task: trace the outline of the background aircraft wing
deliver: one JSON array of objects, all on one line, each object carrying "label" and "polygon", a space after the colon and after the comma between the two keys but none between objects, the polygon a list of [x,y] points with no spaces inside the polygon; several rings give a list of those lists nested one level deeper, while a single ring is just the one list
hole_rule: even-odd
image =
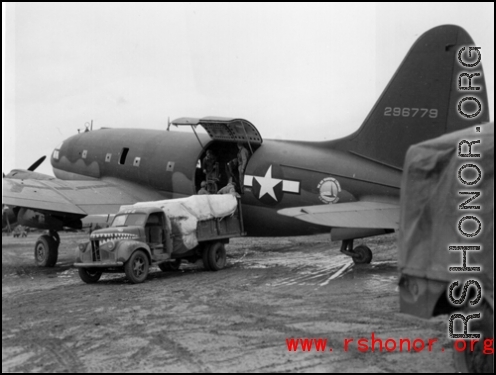
[{"label": "background aircraft wing", "polygon": [[141,200],[147,200],[164,199],[164,197],[157,194],[157,192],[125,181],[104,181],[100,180],[84,181],[68,181],[56,179],[47,180],[27,179],[17,179],[3,178],[3,204],[33,209],[83,215],[106,214],[117,212],[121,205],[133,204]]},{"label": "background aircraft wing", "polygon": [[278,211],[279,214],[292,217],[315,224],[332,227],[353,228],[397,229],[399,226],[399,204],[367,201],[358,201],[355,202],[299,207],[283,209]]}]

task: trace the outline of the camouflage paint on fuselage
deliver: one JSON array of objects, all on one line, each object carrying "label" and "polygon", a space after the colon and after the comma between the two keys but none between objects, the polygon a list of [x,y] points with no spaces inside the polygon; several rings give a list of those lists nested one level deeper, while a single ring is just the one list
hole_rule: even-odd
[{"label": "camouflage paint on fuselage", "polygon": [[[63,179],[84,179],[81,177],[90,177],[99,179],[114,178],[135,183],[166,193],[173,193],[179,196],[195,194],[194,173],[197,161],[200,156],[202,149],[197,139],[190,134],[179,132],[168,132],[156,130],[128,129],[102,129],[76,135],[66,140],[59,149],[53,151],[51,161],[56,177]],[[206,144],[209,138],[203,136]],[[127,155],[122,155],[127,148]]]},{"label": "camouflage paint on fuselage", "polygon": [[[329,228],[310,224],[279,215],[276,211],[283,208],[323,204],[322,182],[328,179],[336,182],[340,189],[333,203],[354,201],[366,196],[382,197],[384,201],[399,198],[400,171],[333,148],[333,142],[311,142],[267,140],[250,156],[245,173],[245,181],[249,181],[242,197],[244,222],[248,235],[260,236],[300,235],[329,232]],[[211,142],[208,136],[198,133],[204,149],[193,134],[184,132],[136,129],[102,129],[76,135],[68,139],[52,153],[51,162],[56,176],[61,179],[117,179],[158,191],[166,198],[194,195],[200,182],[194,179],[198,174],[197,165],[207,148],[219,147],[219,141]],[[127,154],[124,161],[123,153],[126,148]]]}]

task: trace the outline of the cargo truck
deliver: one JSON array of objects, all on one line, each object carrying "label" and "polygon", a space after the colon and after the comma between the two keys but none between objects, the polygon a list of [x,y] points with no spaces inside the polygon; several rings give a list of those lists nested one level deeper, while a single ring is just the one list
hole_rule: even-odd
[{"label": "cargo truck", "polygon": [[140,283],[146,280],[151,265],[157,265],[163,271],[178,269],[183,260],[194,262],[202,258],[205,269],[213,271],[221,270],[226,264],[226,253],[225,246],[231,238],[245,235],[240,202],[232,195],[204,195],[187,198],[153,202],[140,203],[130,206],[123,206],[114,218],[109,228],[92,231],[88,242],[79,245],[74,266],[78,268],[80,278],[87,283],[96,283],[104,272],[124,272],[131,283]]}]

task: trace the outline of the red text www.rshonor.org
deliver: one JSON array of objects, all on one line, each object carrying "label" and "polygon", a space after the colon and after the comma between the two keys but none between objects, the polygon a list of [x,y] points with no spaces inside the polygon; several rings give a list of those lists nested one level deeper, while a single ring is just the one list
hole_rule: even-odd
[{"label": "red text www.rshonor.org", "polygon": [[[381,352],[385,351],[390,352],[397,351],[401,352],[405,351],[408,352],[434,351],[434,344],[439,340],[436,338],[431,338],[426,340],[419,338],[412,339],[406,338],[395,339],[391,338],[383,339],[377,338],[373,332],[370,339],[364,338],[355,339],[346,337],[343,341],[343,349],[345,352],[355,347],[361,352]],[[329,347],[327,339],[321,338],[286,338],[286,344],[287,350],[291,352],[301,351],[306,352],[314,351],[321,352],[332,352],[333,348]],[[484,342],[484,354],[494,354],[493,343],[492,338],[488,343]],[[470,344],[463,347],[457,346],[455,341],[454,349],[458,351],[469,350],[473,349],[474,345]],[[439,346],[438,349],[444,351],[443,347]]]},{"label": "red text www.rshonor.org", "polygon": [[[402,338],[398,340],[390,338],[384,340],[375,337],[373,332],[370,340],[366,338],[360,338],[356,340],[352,338],[345,338],[343,342],[343,348],[345,352],[354,347],[360,352],[389,351],[389,352],[396,351],[414,351],[419,352],[425,349],[429,351],[433,351],[433,344],[439,340],[437,339],[429,339],[425,341],[419,338],[413,340]],[[321,338],[290,338],[285,340],[288,351],[316,351],[320,352],[331,351],[334,350],[327,345],[327,339]]]}]

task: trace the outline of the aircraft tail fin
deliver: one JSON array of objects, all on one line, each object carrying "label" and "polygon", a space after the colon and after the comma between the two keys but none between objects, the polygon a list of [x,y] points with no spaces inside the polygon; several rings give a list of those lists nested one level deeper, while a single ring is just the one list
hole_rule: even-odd
[{"label": "aircraft tail fin", "polygon": [[[347,138],[344,145],[349,152],[397,168],[402,168],[406,152],[410,145],[450,132],[489,121],[489,109],[484,77],[481,62],[477,59],[482,56],[483,49],[469,51],[469,47],[478,47],[464,29],[453,25],[444,25],[432,29],[420,36],[411,48],[382,94],[359,129]],[[458,90],[460,73],[469,73],[462,76],[461,87],[470,85],[469,75],[475,74],[471,79],[471,86],[480,90]],[[480,113],[468,119],[458,112],[458,103],[465,97],[476,98],[465,100],[462,104],[461,110],[468,115],[475,114],[480,108]],[[462,47],[466,47],[460,57],[466,64],[477,64],[473,66],[463,66],[459,61],[459,52]]]}]

